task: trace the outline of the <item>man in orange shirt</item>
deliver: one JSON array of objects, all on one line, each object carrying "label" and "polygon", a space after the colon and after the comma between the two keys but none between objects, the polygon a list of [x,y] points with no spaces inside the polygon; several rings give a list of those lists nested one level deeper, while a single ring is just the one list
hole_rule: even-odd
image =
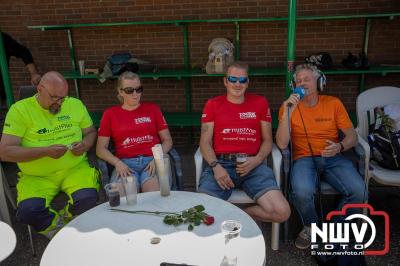
[{"label": "man in orange shirt", "polygon": [[[304,87],[305,97],[301,101],[298,94],[293,94],[282,104],[279,114],[279,124],[276,137],[277,145],[282,149],[286,148],[291,140],[293,147],[293,164],[290,181],[291,190],[290,195],[291,200],[299,213],[304,227],[297,238],[295,244],[300,249],[308,248],[311,242],[310,224],[319,222],[314,202],[317,182],[317,172],[324,173],[324,180],[336,189],[343,197],[338,207],[339,211],[345,203],[363,203],[367,197],[367,193],[364,182],[350,160],[347,159],[340,153],[353,147],[357,144],[357,134],[341,101],[336,97],[319,94],[325,84],[325,76],[312,64],[303,64],[296,67],[294,78],[297,87]],[[338,135],[340,129],[345,135],[344,139],[340,142]]]}]

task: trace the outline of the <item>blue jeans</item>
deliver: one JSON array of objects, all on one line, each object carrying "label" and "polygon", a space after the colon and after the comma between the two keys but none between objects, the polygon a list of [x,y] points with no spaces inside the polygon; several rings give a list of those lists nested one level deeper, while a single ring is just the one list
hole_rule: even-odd
[{"label": "blue jeans", "polygon": [[[143,170],[147,167],[147,165],[153,160],[153,156],[140,156],[132,158],[122,159],[121,159],[129,168],[133,170],[133,174],[136,176],[137,183],[137,187],[139,188],[147,181],[154,177],[149,175],[148,171]],[[110,182],[116,182],[117,178],[115,170],[114,169]]]},{"label": "blue jeans", "polygon": [[[325,181],[342,194],[342,198],[337,209],[341,210],[344,205],[350,203],[363,203],[368,197],[365,183],[353,165],[351,161],[346,159],[343,155],[339,154],[332,157],[325,157],[315,156],[314,158],[320,172],[321,180]],[[312,157],[302,157],[294,162],[290,182],[291,188],[290,199],[300,215],[304,226],[310,226],[311,223],[318,223],[318,218],[314,202],[316,192],[317,176],[317,170],[313,162]]]},{"label": "blue jeans", "polygon": [[[243,189],[250,198],[256,200],[270,190],[279,190],[276,180],[271,169],[264,163],[262,163],[252,170],[244,177],[240,177],[236,172],[236,162],[229,160],[218,160],[219,164],[226,169],[236,188]],[[224,190],[220,187],[214,177],[214,173],[211,167],[207,166],[204,170],[200,178],[198,191],[226,200],[231,196],[233,189]]]}]

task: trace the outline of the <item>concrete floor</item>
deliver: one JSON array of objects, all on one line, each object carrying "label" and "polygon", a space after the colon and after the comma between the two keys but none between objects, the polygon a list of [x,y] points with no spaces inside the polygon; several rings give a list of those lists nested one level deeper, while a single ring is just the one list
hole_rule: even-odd
[{"label": "concrete floor", "polygon": [[[400,188],[396,187],[384,187],[375,185],[370,188],[370,202],[376,210],[386,211],[390,216],[390,252],[383,256],[370,256],[366,258],[368,265],[400,265],[400,208]],[[289,221],[289,238],[287,242],[281,241],[279,252],[270,249],[270,223],[260,224],[265,238],[266,247],[266,265],[317,265],[315,261],[310,255],[310,250],[302,251],[294,247],[294,240],[300,229],[300,223],[296,213],[293,209],[293,214]],[[33,235],[34,243],[37,255],[33,257],[30,247],[28,235],[27,226],[17,223],[14,218],[13,226],[16,232],[17,238],[17,245],[13,254],[4,261],[0,263],[0,265],[39,265],[41,257],[49,241],[44,237],[35,233]],[[195,186],[194,167],[193,156],[196,147],[191,146],[177,148],[182,157],[183,161],[184,182],[185,190],[193,191]],[[16,173],[16,169],[15,164],[5,163],[5,169],[7,178],[15,193]],[[371,217],[376,223],[378,232],[377,241],[378,245],[382,245],[383,241],[382,227],[382,221],[375,217]],[[324,207],[329,208],[333,208],[333,199],[328,197],[324,201]],[[94,154],[90,152],[90,159],[94,162]],[[11,215],[15,217],[15,211],[10,209]],[[65,256],[69,255],[66,249]]]}]

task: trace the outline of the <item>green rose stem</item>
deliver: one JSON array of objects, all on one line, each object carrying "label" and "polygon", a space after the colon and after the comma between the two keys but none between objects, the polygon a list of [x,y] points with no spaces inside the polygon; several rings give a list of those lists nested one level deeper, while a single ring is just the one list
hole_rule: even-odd
[{"label": "green rose stem", "polygon": [[210,225],[214,223],[214,217],[209,215],[203,211],[206,209],[202,205],[198,205],[183,211],[179,212],[172,212],[152,211],[140,210],[132,211],[113,208],[110,210],[116,211],[137,214],[142,214],[160,216],[164,216],[163,222],[168,225],[172,225],[177,226],[183,223],[188,223],[188,230],[191,231],[194,229],[194,226],[197,226],[203,223],[207,225]]},{"label": "green rose stem", "polygon": [[131,213],[142,214],[154,215],[158,216],[163,215],[179,215],[179,212],[170,212],[152,211],[139,210],[135,211],[123,210],[121,209],[111,208],[111,210],[115,211]]}]

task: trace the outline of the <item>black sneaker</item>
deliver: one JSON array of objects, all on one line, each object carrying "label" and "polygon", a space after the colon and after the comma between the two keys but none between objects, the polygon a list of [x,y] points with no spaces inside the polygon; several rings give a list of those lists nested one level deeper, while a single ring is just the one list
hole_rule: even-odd
[{"label": "black sneaker", "polygon": [[310,247],[311,243],[311,231],[309,226],[304,226],[302,230],[299,234],[295,241],[295,246],[300,249],[305,249]]}]

